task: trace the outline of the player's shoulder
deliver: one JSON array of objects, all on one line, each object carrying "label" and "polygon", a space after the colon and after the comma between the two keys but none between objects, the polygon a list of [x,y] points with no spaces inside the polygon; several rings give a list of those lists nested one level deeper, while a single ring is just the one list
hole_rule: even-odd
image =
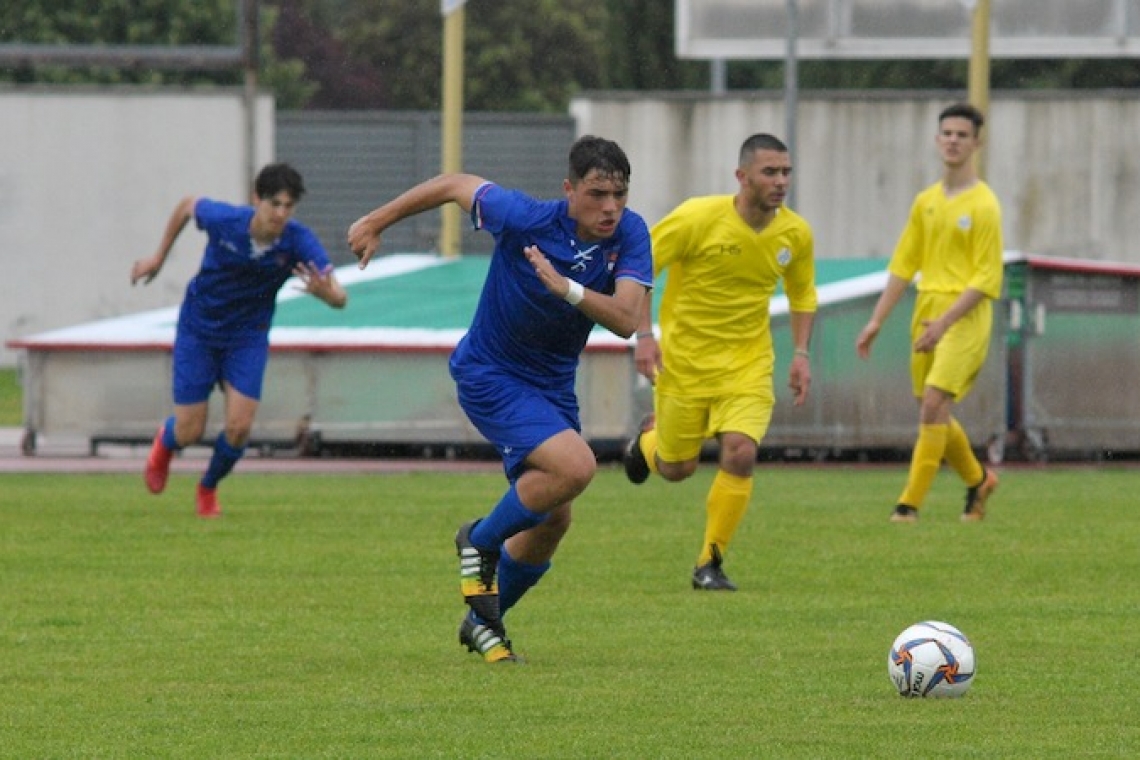
[{"label": "player's shoulder", "polygon": [[193,213],[197,227],[202,230],[215,234],[227,236],[239,236],[248,232],[248,226],[254,214],[253,206],[239,206],[205,197],[201,197],[196,200]]},{"label": "player's shoulder", "polygon": [[783,225],[799,230],[805,231],[810,234],[811,230],[811,226],[805,217],[790,208],[786,206],[781,206],[779,211],[778,218]]},{"label": "player's shoulder", "polygon": [[980,181],[976,184],[975,190],[980,202],[992,206],[996,208],[1000,208],[1000,202],[996,194],[990,186],[985,181]]},{"label": "player's shoulder", "polygon": [[476,192],[476,202],[484,210],[495,209],[505,217],[520,220],[525,227],[540,227],[568,214],[568,205],[566,199],[543,199],[535,197],[520,189],[506,187],[487,181]]},{"label": "player's shoulder", "polygon": [[719,219],[731,218],[736,214],[732,195],[708,195],[691,197],[683,201],[676,206],[657,223],[663,228],[675,229],[679,227],[685,227],[699,229],[705,226],[716,223]]},{"label": "player's shoulder", "polygon": [[677,206],[674,213],[700,216],[713,216],[736,212],[733,201],[734,196],[725,194],[698,196],[687,199]]},{"label": "player's shoulder", "polygon": [[284,228],[281,239],[281,248],[300,254],[313,255],[317,249],[324,252],[324,247],[317,234],[305,224],[294,219],[290,219]]},{"label": "player's shoulder", "polygon": [[240,206],[203,196],[196,199],[193,210],[199,219],[208,219],[222,221],[237,219],[250,214],[252,210],[250,206]]},{"label": "player's shoulder", "polygon": [[648,226],[643,216],[638,212],[627,207],[623,212],[618,225],[619,232],[626,235],[633,234],[642,234],[648,232]]},{"label": "player's shoulder", "polygon": [[915,205],[929,202],[938,198],[944,197],[941,180],[932,183],[921,189],[915,196]]}]

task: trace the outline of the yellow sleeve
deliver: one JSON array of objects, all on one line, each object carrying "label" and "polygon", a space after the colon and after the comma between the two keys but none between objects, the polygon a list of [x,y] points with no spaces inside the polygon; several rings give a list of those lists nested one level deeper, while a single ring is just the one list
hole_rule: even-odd
[{"label": "yellow sleeve", "polygon": [[694,233],[691,215],[684,212],[690,202],[686,202],[677,207],[651,228],[652,253],[655,277],[670,266],[686,251],[690,249],[690,242]]},{"label": "yellow sleeve", "polygon": [[810,228],[804,223],[801,235],[802,239],[797,244],[792,261],[783,273],[784,289],[788,299],[790,310],[798,312],[816,312],[818,305],[814,260],[814,240]]},{"label": "yellow sleeve", "polygon": [[921,210],[922,206],[920,193],[912,204],[907,223],[900,236],[888,266],[888,271],[904,280],[912,281],[921,268],[923,254],[925,247]]},{"label": "yellow sleeve", "polygon": [[968,287],[979,291],[993,299],[1000,298],[1003,273],[1003,246],[1000,207],[994,197],[990,202],[981,205],[976,212],[972,250],[974,258],[974,272],[968,283]]}]

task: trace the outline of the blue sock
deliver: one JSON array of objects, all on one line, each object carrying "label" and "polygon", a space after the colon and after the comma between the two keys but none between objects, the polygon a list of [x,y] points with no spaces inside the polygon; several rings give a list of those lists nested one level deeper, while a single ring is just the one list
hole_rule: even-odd
[{"label": "blue sock", "polygon": [[513,483],[500,501],[487,516],[480,521],[471,532],[470,539],[473,545],[482,549],[498,549],[507,538],[537,525],[545,521],[547,514],[534,512],[526,508],[519,499],[516,487]]},{"label": "blue sock", "polygon": [[170,416],[164,422],[162,428],[162,444],[169,450],[176,451],[182,448],[177,442],[174,432],[175,424],[175,416]]},{"label": "blue sock", "polygon": [[515,605],[528,590],[539,582],[542,577],[551,567],[551,562],[548,561],[540,565],[529,564],[520,562],[511,557],[504,548],[501,554],[497,570],[499,592],[500,614],[505,615],[508,610]]},{"label": "blue sock", "polygon": [[223,431],[218,436],[216,440],[213,453],[206,472],[200,482],[203,487],[211,489],[216,488],[219,481],[227,475],[241,458],[245,451],[245,447],[237,448],[231,445],[227,440]]}]

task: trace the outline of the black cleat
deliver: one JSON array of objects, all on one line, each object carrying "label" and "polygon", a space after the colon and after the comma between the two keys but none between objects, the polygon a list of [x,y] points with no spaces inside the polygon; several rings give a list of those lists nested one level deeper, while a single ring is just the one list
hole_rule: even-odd
[{"label": "black cleat", "polygon": [[522,660],[512,651],[510,642],[506,637],[505,633],[500,624],[498,628],[478,623],[468,614],[461,623],[458,633],[459,643],[467,647],[468,651],[480,654],[486,663],[507,662],[519,662]]},{"label": "black cleat", "polygon": [[737,587],[726,575],[722,568],[723,560],[718,546],[714,544],[711,546],[712,558],[708,563],[694,569],[692,577],[692,587],[698,590],[721,591],[736,591]]},{"label": "black cleat", "polygon": [[640,440],[642,433],[652,429],[655,422],[654,417],[651,413],[643,419],[639,427],[639,431],[627,444],[623,456],[623,463],[626,475],[629,481],[634,484],[642,484],[647,480],[651,472],[647,461],[640,447]]},{"label": "black cleat", "polygon": [[475,520],[462,525],[456,535],[455,542],[460,562],[460,575],[461,589],[466,603],[477,616],[492,626],[498,626],[501,620],[496,572],[500,556],[500,550],[483,550],[476,547],[470,542],[470,532],[479,521]]},{"label": "black cleat", "polygon": [[918,519],[918,509],[904,504],[898,504],[890,515],[890,522],[901,523],[917,523]]}]

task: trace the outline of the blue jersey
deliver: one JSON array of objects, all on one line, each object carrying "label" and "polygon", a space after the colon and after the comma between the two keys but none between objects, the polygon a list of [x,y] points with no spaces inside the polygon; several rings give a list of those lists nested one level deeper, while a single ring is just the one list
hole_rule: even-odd
[{"label": "blue jersey", "polygon": [[475,193],[471,216],[476,229],[487,229],[497,241],[478,305],[470,328],[453,353],[452,363],[460,367],[478,366],[498,368],[538,387],[553,390],[573,389],[579,357],[595,324],[578,309],[547,290],[524,255],[523,248],[535,244],[559,273],[590,289],[613,295],[616,280],[628,278],[652,288],[651,244],[647,225],[638,214],[625,209],[613,236],[603,241],[586,243],[576,238],[576,222],[568,216],[567,200],[538,201],[520,192],[485,183]]},{"label": "blue jersey", "polygon": [[295,264],[308,261],[321,270],[330,265],[328,255],[314,233],[293,219],[289,221],[278,239],[266,249],[256,249],[249,230],[255,209],[250,206],[237,206],[200,198],[195,205],[194,214],[198,228],[206,232],[208,239],[199,272],[188,284],[179,317],[179,329],[189,330],[201,339],[218,344],[237,342],[268,333],[275,309],[277,292],[292,275]]}]

